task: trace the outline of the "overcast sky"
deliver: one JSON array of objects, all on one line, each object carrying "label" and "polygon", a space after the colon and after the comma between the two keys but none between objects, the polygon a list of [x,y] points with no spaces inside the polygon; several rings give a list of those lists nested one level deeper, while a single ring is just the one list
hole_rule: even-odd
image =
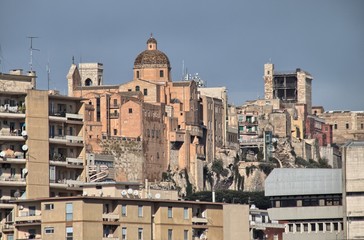
[{"label": "overcast sky", "polygon": [[302,1],[284,0],[239,1],[189,0],[178,1],[166,0],[138,0],[76,1],[72,0],[52,1],[39,1],[1,0],[0,5],[0,72],[6,72],[17,67],[29,71],[29,52],[30,42],[27,36],[35,36],[40,38],[34,40],[33,47],[41,50],[34,52],[34,69],[38,72],[38,89],[47,89],[46,63],[49,62],[51,70],[50,88],[66,93],[67,85],[66,76],[74,55],[76,62],[99,62],[104,64],[104,84],[119,84],[132,80],[132,70],[135,57],[146,48],[146,41],[152,32],[158,43],[158,49],[166,53],[171,61],[173,80],[180,80],[182,75],[182,61],[190,74],[198,73],[207,83],[208,87],[226,86],[228,90],[229,102],[238,105],[246,101],[264,96],[263,65],[271,60],[277,71],[293,70],[300,67],[313,75],[313,105],[322,105],[327,110],[364,110],[364,1],[326,1],[308,0]]}]

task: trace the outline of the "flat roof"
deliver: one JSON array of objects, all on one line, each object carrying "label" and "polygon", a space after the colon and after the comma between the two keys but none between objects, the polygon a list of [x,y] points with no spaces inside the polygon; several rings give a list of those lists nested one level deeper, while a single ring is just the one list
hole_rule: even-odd
[{"label": "flat roof", "polygon": [[276,168],[268,176],[265,181],[265,196],[284,196],[307,195],[336,194],[342,194],[342,169],[300,168]]},{"label": "flat roof", "polygon": [[101,202],[105,200],[116,200],[121,201],[140,202],[161,203],[172,203],[185,204],[189,204],[202,205],[200,204],[209,205],[215,205],[219,206],[226,205],[226,203],[218,202],[193,201],[178,200],[158,199],[137,198],[133,198],[111,197],[107,197],[85,196],[69,196],[67,197],[54,197],[44,198],[24,199],[20,199],[12,201],[10,202],[13,203],[17,203],[36,202],[40,202],[61,201],[84,200],[96,200]]},{"label": "flat roof", "polygon": [[81,185],[84,186],[94,186],[111,185],[116,185],[114,186],[118,185],[120,186],[121,185],[138,185],[136,186],[142,185],[138,182],[120,182],[110,181],[108,182],[95,182],[85,183]]}]

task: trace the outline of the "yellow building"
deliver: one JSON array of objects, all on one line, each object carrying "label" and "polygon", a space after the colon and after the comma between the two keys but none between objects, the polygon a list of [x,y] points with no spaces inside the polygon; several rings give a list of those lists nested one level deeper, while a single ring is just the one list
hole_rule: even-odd
[{"label": "yellow building", "polygon": [[67,197],[21,200],[16,201],[16,207],[14,213],[15,228],[14,233],[14,239],[35,239],[52,240],[64,239],[111,240],[141,239],[170,240],[174,239],[189,240],[206,239],[213,240],[226,240],[249,239],[249,207],[245,205],[225,205],[221,203],[217,203],[147,199],[104,197],[75,196]]}]

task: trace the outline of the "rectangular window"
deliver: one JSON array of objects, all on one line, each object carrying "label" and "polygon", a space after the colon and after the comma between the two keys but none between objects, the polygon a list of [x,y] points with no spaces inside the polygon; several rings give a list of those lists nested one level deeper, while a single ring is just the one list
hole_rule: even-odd
[{"label": "rectangular window", "polygon": [[54,228],[52,227],[45,227],[44,229],[44,233],[47,234],[53,234],[54,232]]},{"label": "rectangular window", "polygon": [[172,207],[168,207],[168,218],[172,218],[173,216],[172,211]]},{"label": "rectangular window", "polygon": [[173,234],[173,230],[172,229],[168,229],[168,240],[172,240]]},{"label": "rectangular window", "polygon": [[189,216],[188,209],[186,206],[184,209],[184,219],[189,219]]},{"label": "rectangular window", "polygon": [[361,129],[364,129],[364,124],[362,122],[361,125]]},{"label": "rectangular window", "polygon": [[121,235],[122,238],[120,239],[125,240],[127,239],[127,228],[126,227],[122,227],[122,237]]},{"label": "rectangular window", "polygon": [[14,240],[14,238],[13,234],[8,234],[7,236],[7,240]]},{"label": "rectangular window", "polygon": [[66,227],[66,240],[73,240],[73,227]]},{"label": "rectangular window", "polygon": [[339,223],[335,222],[333,224],[333,229],[334,231],[338,231],[339,229],[338,224]]},{"label": "rectangular window", "polygon": [[330,232],[331,230],[331,223],[326,223],[326,232]]},{"label": "rectangular window", "polygon": [[160,70],[160,76],[161,78],[164,77],[164,71],[162,70]]},{"label": "rectangular window", "polygon": [[303,227],[304,232],[308,232],[308,225],[309,224],[305,223],[304,222]]},{"label": "rectangular window", "polygon": [[301,232],[301,224],[296,224],[296,232]]},{"label": "rectangular window", "polygon": [[316,224],[315,223],[311,223],[311,232],[316,232]]},{"label": "rectangular window", "polygon": [[70,221],[73,220],[73,204],[71,203],[66,203],[66,221]]},{"label": "rectangular window", "polygon": [[117,135],[117,129],[112,130],[114,131],[114,135]]},{"label": "rectangular window", "polygon": [[148,89],[144,89],[143,91],[145,97],[146,96],[148,95]]},{"label": "rectangular window", "polygon": [[53,210],[54,208],[54,204],[53,203],[51,204],[45,204],[44,206],[44,210]]},{"label": "rectangular window", "polygon": [[337,124],[335,122],[334,127],[335,131],[337,128]]},{"label": "rectangular window", "polygon": [[113,99],[114,105],[115,106],[117,106],[117,99]]},{"label": "rectangular window", "polygon": [[140,205],[138,207],[138,217],[143,217],[143,207],[144,206]]},{"label": "rectangular window", "polygon": [[132,112],[133,112],[131,107],[130,109],[129,107],[128,111],[130,115]]},{"label": "rectangular window", "polygon": [[349,129],[349,123],[346,123],[346,129]]},{"label": "rectangular window", "polygon": [[138,240],[143,240],[143,228],[138,228]]},{"label": "rectangular window", "polygon": [[318,223],[318,229],[319,231],[323,231],[323,223]]},{"label": "rectangular window", "polygon": [[127,206],[126,205],[122,205],[121,213],[123,217],[127,216]]},{"label": "rectangular window", "polygon": [[188,240],[188,230],[184,230],[184,240]]}]

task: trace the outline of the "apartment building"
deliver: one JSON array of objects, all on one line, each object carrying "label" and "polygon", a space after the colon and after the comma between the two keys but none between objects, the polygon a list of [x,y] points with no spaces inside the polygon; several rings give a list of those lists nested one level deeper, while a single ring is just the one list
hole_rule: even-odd
[{"label": "apartment building", "polygon": [[345,239],[364,239],[364,231],[363,227],[364,223],[364,183],[363,179],[364,161],[364,141],[351,141],[344,145],[342,149],[343,163],[343,188],[344,218]]},{"label": "apartment building", "polygon": [[135,239],[141,240],[143,239],[170,240],[174,239],[193,240],[201,239],[218,240],[224,239],[228,240],[249,239],[249,207],[245,205],[239,205],[235,208],[221,203],[215,203],[150,199],[142,199],[122,197],[104,197],[75,196],[67,197],[21,200],[16,201],[16,207],[14,211],[14,233],[6,233],[3,238],[8,239],[58,239],[118,240]]},{"label": "apartment building", "polygon": [[31,72],[27,75],[23,75],[19,69],[6,74],[0,73],[0,83],[2,87],[0,94],[0,162],[1,166],[0,175],[0,220],[2,228],[0,235],[6,232],[11,233],[14,229],[9,224],[14,220],[10,214],[14,206],[8,202],[15,199],[56,196],[67,196],[81,193],[80,184],[84,182],[86,178],[85,164],[84,131],[83,123],[84,115],[83,104],[80,98],[76,98],[61,96],[55,92],[35,90],[35,72]]},{"label": "apartment building", "polygon": [[271,219],[278,221],[286,226],[283,236],[283,240],[289,240],[310,239],[315,240],[344,239],[343,211],[345,207],[343,205],[342,173],[341,169],[292,169],[276,168],[270,174],[265,181],[265,195],[270,197],[272,208],[268,208],[268,213]]}]

